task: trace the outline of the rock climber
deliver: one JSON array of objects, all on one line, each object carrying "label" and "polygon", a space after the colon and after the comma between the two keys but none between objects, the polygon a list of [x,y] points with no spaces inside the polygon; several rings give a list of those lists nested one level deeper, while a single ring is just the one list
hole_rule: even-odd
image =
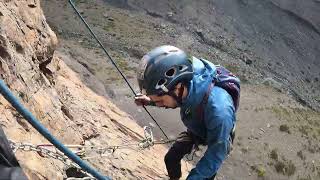
[{"label": "rock climber", "polygon": [[173,180],[178,179],[182,176],[181,169],[181,160],[184,156],[192,151],[192,149],[198,145],[207,145],[207,149],[203,156],[187,176],[187,180],[214,179],[218,170],[223,162],[226,158],[230,150],[234,136],[234,132],[236,120],[236,111],[239,103],[240,91],[240,83],[239,79],[223,67],[217,66],[206,60],[187,55],[184,51],[174,46],[164,45],[156,48],[147,53],[141,60],[137,76],[138,82],[141,92],[135,98],[135,102],[138,106],[147,105],[151,105],[168,108],[180,108],[181,119],[188,131],[180,133],[178,137],[168,151],[164,158],[169,178]]}]

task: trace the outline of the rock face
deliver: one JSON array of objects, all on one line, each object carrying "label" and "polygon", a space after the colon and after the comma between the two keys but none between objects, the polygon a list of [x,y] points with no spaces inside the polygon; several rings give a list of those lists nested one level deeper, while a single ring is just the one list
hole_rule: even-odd
[{"label": "rock face", "polygon": [[[43,75],[40,71],[46,71],[45,66],[52,60],[54,49],[57,43],[57,39],[55,35],[51,30],[45,21],[40,5],[38,1],[28,1],[23,3],[15,1],[6,1],[0,4],[1,10],[0,17],[1,27],[0,32],[1,30],[0,38],[1,72],[2,78],[9,82],[9,86],[14,85],[21,90],[27,91],[25,85],[30,83],[28,91],[34,92],[38,89],[36,85],[32,85],[32,80],[36,80],[39,82],[44,81]],[[20,77],[22,82],[18,82]]]},{"label": "rock face", "polygon": [[[70,144],[108,147],[129,144],[137,145],[143,138],[143,129],[139,126],[125,113],[121,112],[118,108],[103,97],[96,94],[82,83],[77,74],[70,69],[61,58],[66,58],[55,51],[57,40],[56,36],[47,24],[38,0],[19,1],[15,0],[0,1],[0,71],[1,77],[20,100],[41,122],[55,136],[65,144]],[[131,145],[132,148],[118,149],[107,157],[97,157],[93,151],[86,151],[86,156],[93,156],[87,161],[103,173],[117,179],[147,179],[165,176],[165,169],[162,157],[166,150],[165,146],[157,146],[141,151],[135,146]],[[49,143],[23,119],[1,95],[0,100],[0,109],[1,113],[0,122],[9,139],[15,142],[26,142],[34,144],[45,144]],[[64,164],[56,159],[44,158],[33,152],[17,151],[16,155],[24,170],[30,179],[61,179],[66,176]]]}]

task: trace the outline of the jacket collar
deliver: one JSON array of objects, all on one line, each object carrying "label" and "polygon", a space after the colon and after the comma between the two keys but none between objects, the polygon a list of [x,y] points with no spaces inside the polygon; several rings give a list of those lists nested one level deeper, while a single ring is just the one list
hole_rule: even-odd
[{"label": "jacket collar", "polygon": [[187,98],[183,99],[181,107],[183,108],[196,107],[202,100],[210,84],[213,81],[216,74],[216,69],[214,65],[210,62],[202,59],[198,59],[194,57],[192,57],[192,62],[194,70],[194,73],[193,78],[188,85],[188,93]]}]

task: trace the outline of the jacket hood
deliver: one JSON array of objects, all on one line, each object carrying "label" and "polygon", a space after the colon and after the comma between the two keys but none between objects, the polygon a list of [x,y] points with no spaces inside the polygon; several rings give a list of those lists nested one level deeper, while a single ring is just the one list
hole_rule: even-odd
[{"label": "jacket hood", "polygon": [[188,86],[188,94],[186,98],[182,100],[182,107],[194,107],[198,105],[202,100],[206,92],[208,87],[210,84],[214,79],[216,75],[216,69],[214,65],[210,62],[206,60],[202,59],[197,59],[196,57],[192,57],[192,63],[194,71],[194,73],[193,77]]}]

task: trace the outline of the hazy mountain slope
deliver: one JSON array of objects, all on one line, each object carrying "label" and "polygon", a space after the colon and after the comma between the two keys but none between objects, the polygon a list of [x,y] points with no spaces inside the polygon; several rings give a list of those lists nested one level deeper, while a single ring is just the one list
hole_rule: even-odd
[{"label": "hazy mountain slope", "polygon": [[[193,1],[188,0],[180,1],[157,1],[153,0],[149,1],[138,0],[132,1],[105,1],[120,6],[126,3],[128,7],[132,7],[140,10],[152,12],[172,22],[176,22],[185,27],[189,27],[194,31],[200,28],[207,38],[217,41],[221,37],[230,41],[226,50],[237,58],[244,52],[249,54],[249,58],[253,61],[253,65],[262,73],[264,77],[269,76],[275,77],[279,81],[291,89],[293,94],[301,101],[315,108],[319,108],[320,84],[319,80],[320,58],[320,5],[318,1],[314,0],[301,1],[281,0],[265,0],[261,1],[249,0],[215,0],[211,1],[207,0]],[[215,43],[208,43],[218,46]]]}]

